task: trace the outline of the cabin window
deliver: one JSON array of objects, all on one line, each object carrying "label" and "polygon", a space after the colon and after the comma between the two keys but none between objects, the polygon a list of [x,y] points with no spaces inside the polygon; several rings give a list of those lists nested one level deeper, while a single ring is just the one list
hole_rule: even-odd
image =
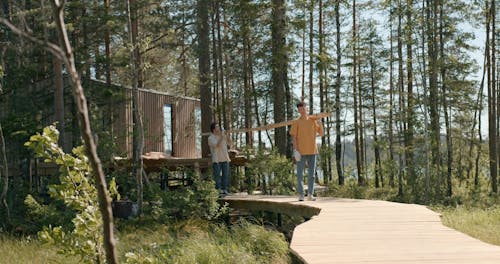
[{"label": "cabin window", "polygon": [[172,154],[173,146],[173,124],[172,105],[170,104],[165,104],[163,108],[163,115],[164,143],[164,152],[168,154]]},{"label": "cabin window", "polygon": [[201,148],[202,138],[201,119],[201,109],[198,107],[196,107],[194,112],[195,130],[196,148],[197,152],[196,152],[198,157],[201,157]]}]

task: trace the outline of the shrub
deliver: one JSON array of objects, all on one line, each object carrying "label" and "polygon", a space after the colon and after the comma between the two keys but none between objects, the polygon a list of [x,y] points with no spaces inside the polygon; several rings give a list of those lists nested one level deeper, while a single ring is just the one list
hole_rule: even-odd
[{"label": "shrub", "polygon": [[197,173],[193,173],[188,176],[193,181],[191,186],[181,186],[171,190],[161,190],[157,187],[153,187],[149,188],[146,196],[151,198],[148,202],[149,206],[145,209],[145,213],[149,214],[157,220],[164,222],[173,219],[179,220],[191,218],[197,218],[210,220],[215,219],[227,212],[227,207],[218,203],[218,193],[214,186],[213,180],[202,180]]},{"label": "shrub", "polygon": [[[64,204],[76,212],[76,214],[72,221],[74,229],[68,232],[59,226],[55,227],[50,226],[46,227],[38,233],[39,238],[46,243],[60,245],[60,252],[69,255],[76,255],[80,256],[82,261],[87,263],[96,262],[103,262],[105,258],[103,246],[102,221],[97,198],[97,191],[94,185],[91,168],[85,155],[85,151],[83,147],[74,148],[72,154],[65,153],[58,145],[59,133],[54,125],[43,128],[43,134],[38,133],[30,138],[30,141],[24,144],[34,151],[35,155],[40,158],[44,158],[46,162],[51,162],[57,164],[59,168],[60,178],[60,184],[49,185],[49,194],[52,198],[64,201]],[[36,207],[36,203],[28,197],[26,202]],[[113,181],[110,184],[110,190],[116,190],[116,186]]]},{"label": "shrub", "polygon": [[248,161],[247,167],[248,167],[255,178],[262,179],[262,190],[264,194],[276,195],[277,194],[290,194],[294,192],[295,184],[294,166],[292,161],[281,155],[275,151],[268,153],[264,152],[261,148],[255,153],[255,157]]}]

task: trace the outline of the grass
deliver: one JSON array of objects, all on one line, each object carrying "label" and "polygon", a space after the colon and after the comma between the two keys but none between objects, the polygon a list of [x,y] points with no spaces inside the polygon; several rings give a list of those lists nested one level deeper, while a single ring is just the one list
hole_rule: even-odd
[{"label": "grass", "polygon": [[268,230],[261,226],[244,222],[228,227],[199,220],[188,220],[181,222],[139,229],[132,232],[126,231],[120,236],[119,251],[122,257],[128,251],[128,256],[141,263],[242,263],[277,263],[290,263],[288,244],[282,234],[276,231]]},{"label": "grass", "polygon": [[470,236],[491,244],[498,245],[500,246],[500,207],[482,208],[471,208],[464,206],[453,208],[448,207],[444,208],[432,208],[442,214],[442,220],[443,224],[466,234]]},{"label": "grass", "polygon": [[70,258],[57,254],[57,249],[53,247],[48,247],[41,244],[38,240],[31,237],[13,237],[5,235],[0,235],[0,264],[22,263],[26,264],[71,263],[80,263],[76,258]]},{"label": "grass", "polygon": [[[229,227],[221,224],[216,224],[201,220],[189,220],[165,224],[146,223],[141,221],[125,223],[118,223],[117,248],[120,263],[207,263],[237,263],[241,264],[266,263],[282,264],[291,262],[288,245],[283,234],[260,226],[243,221]],[[51,263],[80,263],[79,258],[71,258],[57,254],[56,246],[43,245],[36,238],[30,237],[19,238],[6,235],[0,235],[0,264],[21,263],[34,263],[38,264]]]}]

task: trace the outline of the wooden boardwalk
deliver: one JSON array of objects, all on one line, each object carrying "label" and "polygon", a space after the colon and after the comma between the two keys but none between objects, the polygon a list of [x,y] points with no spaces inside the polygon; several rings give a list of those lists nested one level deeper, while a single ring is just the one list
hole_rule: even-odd
[{"label": "wooden boardwalk", "polygon": [[500,263],[500,247],[492,245],[470,237],[462,233],[442,225],[439,214],[432,211],[421,205],[396,203],[383,201],[345,199],[333,198],[320,198],[316,201],[310,201],[298,202],[295,197],[271,196],[227,196],[224,201],[245,200],[260,201],[266,203],[286,203],[288,207],[295,205],[299,207],[312,207],[321,209],[319,214],[295,228],[290,246],[292,251],[306,263],[314,264],[319,263],[461,263]]}]

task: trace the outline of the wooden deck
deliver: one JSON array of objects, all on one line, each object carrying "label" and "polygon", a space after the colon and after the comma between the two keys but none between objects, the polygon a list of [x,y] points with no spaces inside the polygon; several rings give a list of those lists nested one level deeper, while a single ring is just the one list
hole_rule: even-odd
[{"label": "wooden deck", "polygon": [[[152,172],[160,172],[165,170],[174,171],[181,169],[204,169],[211,168],[212,164],[211,158],[198,158],[176,157],[160,152],[148,152],[142,156],[143,159],[144,169],[147,173]],[[244,155],[237,155],[233,150],[230,153],[231,162],[230,164],[234,166],[245,166],[247,161]],[[132,158],[128,157],[114,157],[113,162],[115,167],[132,167]]]},{"label": "wooden deck", "polygon": [[295,254],[306,263],[425,263],[500,263],[500,247],[485,243],[442,225],[439,214],[428,209],[424,206],[412,204],[404,204],[382,201],[329,198],[320,198],[316,201],[310,201],[298,202],[295,197],[251,196],[227,196],[224,201],[239,200],[262,201],[268,203],[286,203],[287,205],[308,206],[321,209],[320,213],[308,221],[296,227],[294,231],[290,247]]}]

